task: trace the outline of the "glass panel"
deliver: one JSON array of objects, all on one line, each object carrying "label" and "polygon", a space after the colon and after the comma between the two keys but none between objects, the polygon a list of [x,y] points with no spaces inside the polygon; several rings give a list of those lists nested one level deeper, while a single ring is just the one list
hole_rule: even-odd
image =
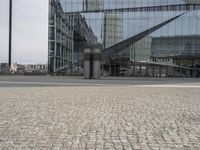
[{"label": "glass panel", "polygon": [[[109,65],[114,62],[114,63],[125,64],[122,60],[129,60],[125,62],[129,64],[133,62],[150,64],[155,63],[158,65],[169,65],[183,67],[194,67],[194,64],[186,63],[188,59],[197,57],[200,53],[200,45],[199,41],[200,37],[200,6],[198,1],[178,0],[98,0],[62,0],[59,2],[55,3],[55,6],[51,5],[51,8],[55,8],[54,12],[50,14],[49,38],[51,51],[54,56],[51,58],[55,65],[54,71],[69,67],[83,59],[83,51],[85,47],[92,46],[98,43],[104,48],[102,50],[103,60],[101,60]],[[57,62],[58,56],[61,62]],[[126,8],[135,8],[133,9],[124,9]],[[64,63],[61,61],[66,60]],[[197,63],[196,66],[200,66]]]}]

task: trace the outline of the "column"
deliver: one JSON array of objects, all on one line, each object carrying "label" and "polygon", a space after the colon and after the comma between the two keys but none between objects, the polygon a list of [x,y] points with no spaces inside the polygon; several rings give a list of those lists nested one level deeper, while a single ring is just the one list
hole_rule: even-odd
[{"label": "column", "polygon": [[93,49],[93,78],[96,79],[100,79],[101,75],[101,50],[99,49]]},{"label": "column", "polygon": [[91,67],[90,69],[91,61],[91,49],[85,49],[84,52],[84,78],[87,79],[91,79]]}]

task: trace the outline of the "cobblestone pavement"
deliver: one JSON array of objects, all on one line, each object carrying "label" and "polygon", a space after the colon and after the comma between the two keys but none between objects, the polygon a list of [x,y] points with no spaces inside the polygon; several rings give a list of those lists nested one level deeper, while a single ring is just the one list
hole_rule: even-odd
[{"label": "cobblestone pavement", "polygon": [[200,150],[200,88],[180,88],[176,87],[172,88],[166,87],[145,87],[125,85],[110,85],[108,86],[77,86],[55,87],[22,87],[0,88],[0,150],[7,150],[23,149],[27,150],[32,149],[37,150],[41,149],[66,150],[129,150],[135,149],[150,150],[155,150],[159,149],[164,150],[172,149],[183,150]]}]

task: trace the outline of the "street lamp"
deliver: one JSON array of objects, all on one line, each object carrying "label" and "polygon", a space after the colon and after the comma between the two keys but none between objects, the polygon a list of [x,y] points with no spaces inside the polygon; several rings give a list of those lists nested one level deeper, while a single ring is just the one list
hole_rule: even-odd
[{"label": "street lamp", "polygon": [[9,67],[11,67],[11,60],[12,46],[12,0],[10,0],[9,3],[9,54],[8,55]]}]

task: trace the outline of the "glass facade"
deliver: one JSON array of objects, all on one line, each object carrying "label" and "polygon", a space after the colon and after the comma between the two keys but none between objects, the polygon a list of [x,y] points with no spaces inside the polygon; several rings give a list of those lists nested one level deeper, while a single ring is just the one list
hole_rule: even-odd
[{"label": "glass facade", "polygon": [[98,43],[102,45],[102,74],[106,75],[121,76],[182,76],[199,76],[200,62],[200,4],[199,0],[49,0],[50,5],[49,12],[49,73],[57,75],[65,75],[69,74],[74,75],[81,75],[83,67],[83,54],[84,48],[94,45]]}]

